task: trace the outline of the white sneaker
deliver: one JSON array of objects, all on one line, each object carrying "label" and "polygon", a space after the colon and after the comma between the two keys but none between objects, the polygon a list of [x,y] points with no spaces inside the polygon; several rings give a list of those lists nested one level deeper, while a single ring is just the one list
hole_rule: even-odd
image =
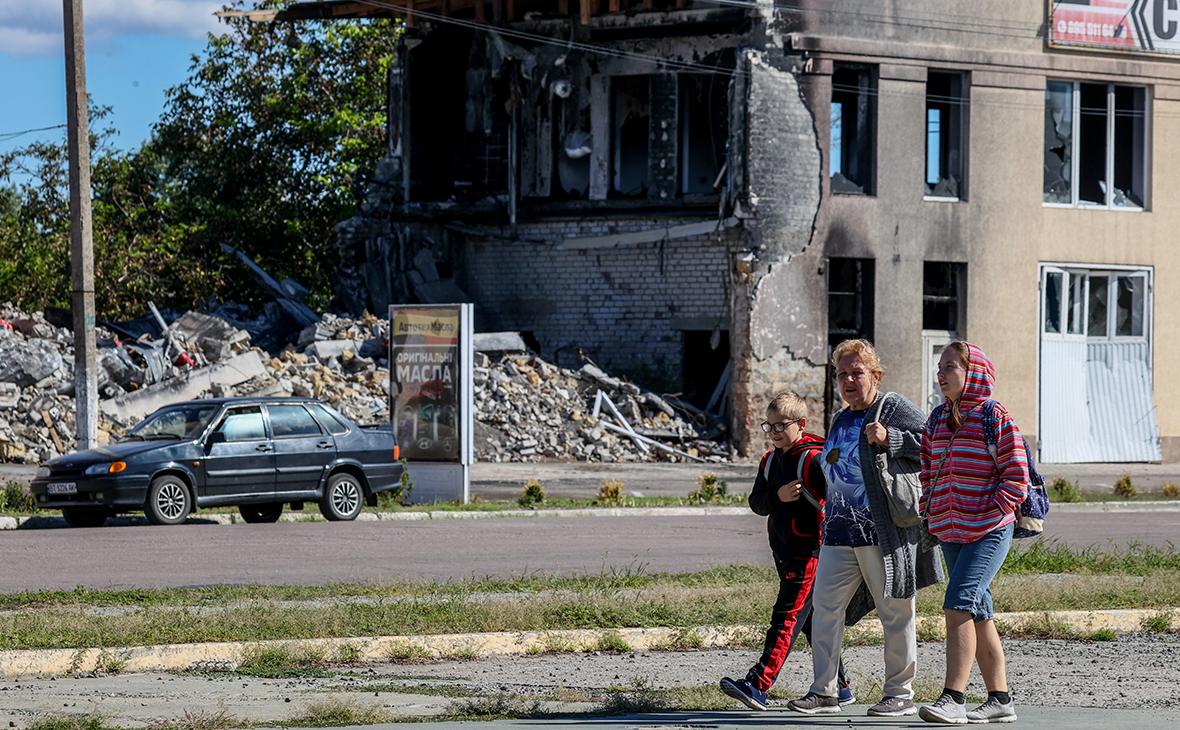
[{"label": "white sneaker", "polygon": [[990,697],[987,701],[978,707],[966,713],[968,723],[975,724],[998,723],[1010,723],[1018,720],[1014,708],[1014,700],[1010,700],[1006,705],[994,697]]}]

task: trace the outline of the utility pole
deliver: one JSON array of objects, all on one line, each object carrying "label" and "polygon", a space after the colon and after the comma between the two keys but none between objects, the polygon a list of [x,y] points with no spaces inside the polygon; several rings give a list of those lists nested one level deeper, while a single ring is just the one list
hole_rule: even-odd
[{"label": "utility pole", "polygon": [[90,187],[90,159],[82,0],[63,0],[67,93],[68,150],[71,232],[72,305],[74,329],[75,369],[76,431],[77,449],[82,450],[97,447],[98,398],[97,386],[93,254]]}]

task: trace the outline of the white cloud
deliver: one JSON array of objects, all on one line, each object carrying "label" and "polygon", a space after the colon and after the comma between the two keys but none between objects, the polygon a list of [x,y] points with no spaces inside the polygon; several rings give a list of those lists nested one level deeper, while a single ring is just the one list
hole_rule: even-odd
[{"label": "white cloud", "polygon": [[[219,22],[214,15],[229,0],[83,0],[83,14],[87,48],[102,48],[115,36],[146,34],[187,38],[200,38],[209,32],[218,30]],[[61,54],[63,49],[63,6],[61,0],[6,0],[0,3],[0,49],[8,55],[39,56]]]}]

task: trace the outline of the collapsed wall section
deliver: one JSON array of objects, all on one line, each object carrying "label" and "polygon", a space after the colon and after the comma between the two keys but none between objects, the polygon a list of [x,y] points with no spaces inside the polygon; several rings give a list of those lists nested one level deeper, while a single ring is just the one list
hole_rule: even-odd
[{"label": "collapsed wall section", "polygon": [[791,389],[806,398],[812,419],[809,430],[823,434],[826,339],[826,294],[823,257],[816,248],[810,248],[821,199],[822,159],[812,112],[801,95],[797,75],[803,70],[804,60],[774,48],[744,52],[747,204],[751,218],[745,221],[751,232],[753,251],[737,264],[733,302],[735,334],[731,341],[734,375],[734,433],[746,435],[742,448],[748,456],[759,450],[763,438],[757,425],[763,420],[766,403],[778,392]]}]

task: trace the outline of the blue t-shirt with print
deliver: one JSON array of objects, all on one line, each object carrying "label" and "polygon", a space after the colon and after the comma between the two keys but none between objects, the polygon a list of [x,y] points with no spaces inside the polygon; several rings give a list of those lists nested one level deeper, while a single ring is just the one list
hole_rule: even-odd
[{"label": "blue t-shirt with print", "polygon": [[[860,547],[879,544],[869,505],[861,470],[858,444],[867,411],[846,410],[832,426],[822,453],[821,465],[827,482],[827,495],[823,533],[823,545]],[[835,458],[829,457],[832,452],[839,455]]]}]

